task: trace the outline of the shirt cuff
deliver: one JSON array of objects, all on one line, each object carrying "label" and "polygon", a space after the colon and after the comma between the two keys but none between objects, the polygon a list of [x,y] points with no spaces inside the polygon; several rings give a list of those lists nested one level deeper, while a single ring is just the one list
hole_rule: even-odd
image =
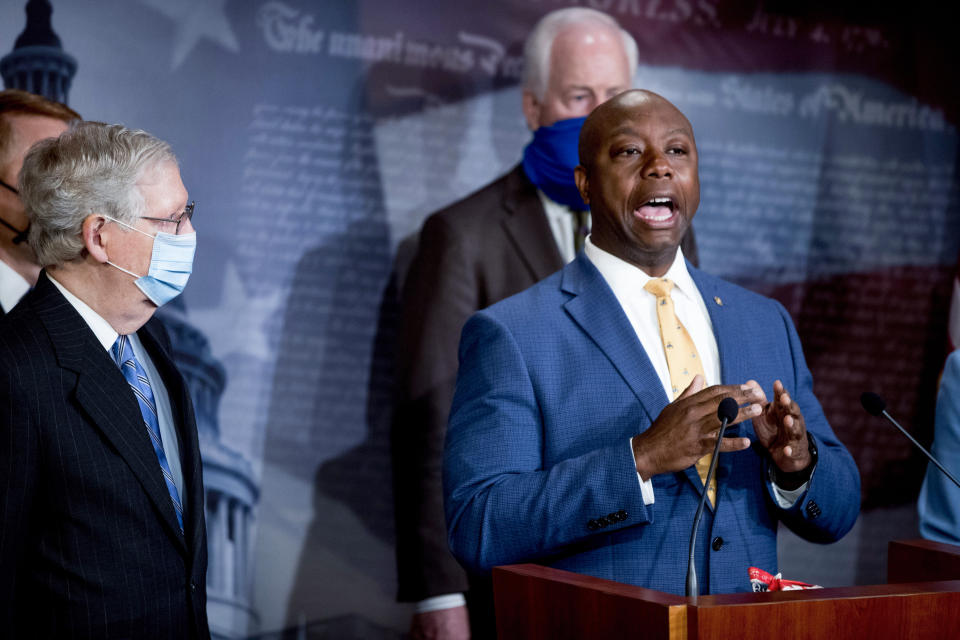
[{"label": "shirt cuff", "polygon": [[804,483],[799,487],[793,490],[786,490],[782,489],[774,482],[772,481],[773,493],[779,507],[783,509],[790,509],[800,497],[807,489],[809,481]]},{"label": "shirt cuff", "polygon": [[419,614],[465,606],[467,601],[462,593],[453,593],[430,597],[420,601],[415,604],[415,613]]},{"label": "shirt cuff", "polygon": [[[792,507],[800,497],[807,489],[816,469],[818,461],[818,451],[813,437],[808,433],[807,435],[809,448],[812,460],[812,467],[809,472],[807,481],[795,489],[791,490],[786,490],[779,487],[776,481],[777,477],[776,470],[771,460],[768,467],[769,478],[775,499],[779,507],[783,509],[788,509]],[[798,474],[803,472],[792,472]]]},{"label": "shirt cuff", "polygon": [[[655,498],[654,491],[651,479],[644,480],[637,471],[637,478],[640,485],[642,498],[645,506],[648,506],[655,503]],[[633,455],[632,442],[633,438],[629,438],[629,443],[631,455]]]}]

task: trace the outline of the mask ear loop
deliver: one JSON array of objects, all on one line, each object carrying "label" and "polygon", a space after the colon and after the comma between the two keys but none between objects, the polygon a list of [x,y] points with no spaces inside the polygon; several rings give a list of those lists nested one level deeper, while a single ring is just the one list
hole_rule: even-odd
[{"label": "mask ear loop", "polygon": [[[124,222],[104,214],[100,214],[105,218],[123,226],[127,227],[132,230],[140,233],[155,240],[157,238]],[[135,278],[145,277],[134,273],[115,264],[108,260],[105,263]]]},{"label": "mask ear loop", "polygon": [[107,259],[106,264],[114,267],[119,270],[135,278],[143,277],[134,273],[115,264],[108,260]]}]

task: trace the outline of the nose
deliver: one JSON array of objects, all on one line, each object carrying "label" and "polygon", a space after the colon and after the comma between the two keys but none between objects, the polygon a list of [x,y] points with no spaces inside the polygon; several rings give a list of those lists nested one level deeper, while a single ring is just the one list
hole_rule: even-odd
[{"label": "nose", "polygon": [[668,159],[665,154],[657,150],[653,149],[648,152],[649,155],[644,165],[644,176],[651,178],[663,178],[672,177],[672,170]]}]

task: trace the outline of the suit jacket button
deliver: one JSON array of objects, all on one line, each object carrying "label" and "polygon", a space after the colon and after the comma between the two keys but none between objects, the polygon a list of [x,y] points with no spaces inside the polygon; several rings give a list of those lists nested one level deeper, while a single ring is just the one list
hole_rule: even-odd
[{"label": "suit jacket button", "polygon": [[189,583],[189,588],[191,592],[195,592],[197,588],[197,586],[195,582],[191,580]]},{"label": "suit jacket button", "polygon": [[620,522],[621,521],[625,521],[628,517],[628,513],[624,510],[620,510],[616,514]]},{"label": "suit jacket button", "polygon": [[817,519],[822,512],[820,507],[811,499],[807,504],[805,508],[808,515],[810,519]]},{"label": "suit jacket button", "polygon": [[606,527],[610,524],[611,524],[609,520],[605,517],[601,517],[597,519],[597,522],[600,527]]},{"label": "suit jacket button", "polygon": [[596,520],[590,519],[587,524],[587,528],[592,531],[597,530],[600,526],[599,524]]},{"label": "suit jacket button", "polygon": [[718,536],[713,539],[712,544],[712,549],[715,551],[720,551],[724,543],[723,538]]}]

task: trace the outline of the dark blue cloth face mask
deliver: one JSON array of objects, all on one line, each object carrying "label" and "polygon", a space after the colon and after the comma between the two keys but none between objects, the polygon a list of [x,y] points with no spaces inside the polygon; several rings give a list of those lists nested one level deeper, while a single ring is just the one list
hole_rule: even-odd
[{"label": "dark blue cloth face mask", "polygon": [[579,163],[578,154],[578,145],[580,132],[586,117],[580,117],[559,121],[549,126],[538,128],[534,133],[533,139],[524,149],[522,165],[526,174],[533,184],[554,201],[576,210],[587,210],[587,206],[583,201],[575,184],[574,169]]}]

